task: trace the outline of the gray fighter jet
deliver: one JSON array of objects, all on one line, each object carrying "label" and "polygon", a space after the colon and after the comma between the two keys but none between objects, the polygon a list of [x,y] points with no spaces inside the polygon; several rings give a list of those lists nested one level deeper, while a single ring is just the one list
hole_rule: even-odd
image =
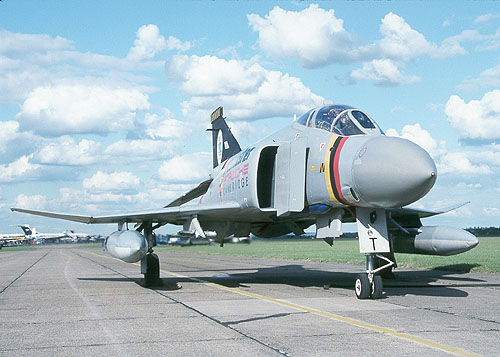
[{"label": "gray fighter jet", "polygon": [[[216,238],[222,245],[225,237],[248,237],[251,233],[259,237],[274,237],[289,233],[302,234],[306,228],[315,225],[317,239],[322,239],[331,245],[334,239],[342,235],[342,222],[357,222],[360,253],[366,255],[366,272],[358,275],[354,283],[356,296],[361,299],[382,297],[383,287],[381,273],[390,273],[396,265],[394,252],[434,255],[451,255],[467,251],[478,244],[478,238],[464,230],[448,227],[423,227],[420,219],[446,212],[404,208],[428,193],[436,181],[437,173],[435,164],[427,152],[417,145],[405,139],[386,136],[373,119],[361,110],[345,105],[329,105],[310,110],[286,127],[242,151],[225,120],[222,107],[217,108],[211,116],[213,149],[213,172],[210,178],[163,208],[144,212],[128,213],[106,216],[84,216],[11,208],[15,211],[91,224],[118,223],[118,230],[110,235],[106,243],[107,250],[115,257],[127,262],[141,261],[141,270],[146,284],[153,285],[159,281],[159,260],[153,249],[155,245],[154,230],[166,224],[184,225],[181,235],[206,238],[206,232],[216,232]],[[127,230],[128,223],[135,223],[135,230]]]}]

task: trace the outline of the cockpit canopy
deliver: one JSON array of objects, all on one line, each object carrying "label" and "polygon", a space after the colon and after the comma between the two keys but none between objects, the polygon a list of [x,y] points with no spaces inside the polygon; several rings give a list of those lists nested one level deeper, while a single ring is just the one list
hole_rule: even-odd
[{"label": "cockpit canopy", "polygon": [[361,135],[371,135],[376,136],[383,135],[382,131],[374,121],[367,115],[363,112],[350,106],[342,105],[330,105],[317,108],[311,109],[300,117],[296,122],[302,125],[322,129],[342,136]]}]

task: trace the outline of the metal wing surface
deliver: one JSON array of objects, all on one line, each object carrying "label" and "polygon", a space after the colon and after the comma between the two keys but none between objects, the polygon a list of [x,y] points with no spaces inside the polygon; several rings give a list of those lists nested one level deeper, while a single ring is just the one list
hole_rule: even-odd
[{"label": "metal wing surface", "polygon": [[457,205],[451,206],[443,209],[435,210],[420,209],[408,207],[405,207],[397,209],[389,209],[393,217],[412,215],[416,215],[420,218],[424,218],[433,216],[446,213],[458,209],[471,202],[469,200],[468,202],[464,202]]},{"label": "metal wing surface", "polygon": [[174,223],[180,220],[184,220],[194,215],[201,217],[209,217],[226,219],[229,217],[237,215],[240,210],[240,205],[235,202],[228,202],[226,203],[199,205],[182,206],[163,208],[155,210],[127,213],[115,215],[99,216],[93,216],[75,215],[60,213],[32,210],[20,208],[11,208],[11,211],[20,212],[35,215],[66,220],[89,224],[125,223],[123,222],[134,223],[141,223],[147,221],[162,223]]}]

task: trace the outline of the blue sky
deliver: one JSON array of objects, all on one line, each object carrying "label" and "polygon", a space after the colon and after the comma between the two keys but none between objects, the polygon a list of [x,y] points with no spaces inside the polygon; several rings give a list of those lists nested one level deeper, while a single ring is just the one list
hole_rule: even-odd
[{"label": "blue sky", "polygon": [[439,208],[470,200],[471,204],[454,212],[424,221],[426,225],[443,224],[460,227],[500,225],[500,13],[497,2],[363,2],[175,1],[156,2],[98,1],[4,1],[0,2],[0,233],[18,232],[17,224],[28,223],[42,231],[82,230],[109,234],[115,227],[81,225],[11,213],[9,209],[13,205],[37,209],[97,215],[161,207],[207,177],[210,167],[210,135],[206,133],[210,112],[221,104],[242,147],[247,145],[291,122],[292,116],[327,101],[357,106],[370,114],[387,133],[411,139],[429,151],[438,165],[438,181],[431,192],[416,207]]}]

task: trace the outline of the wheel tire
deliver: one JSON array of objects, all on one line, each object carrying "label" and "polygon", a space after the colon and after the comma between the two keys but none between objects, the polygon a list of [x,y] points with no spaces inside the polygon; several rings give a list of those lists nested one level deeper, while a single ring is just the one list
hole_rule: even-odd
[{"label": "wheel tire", "polygon": [[383,293],[383,281],[381,276],[379,275],[374,275],[373,280],[373,282],[371,288],[371,294],[370,294],[372,299],[378,299],[382,297]]},{"label": "wheel tire", "polygon": [[152,254],[147,254],[146,258],[147,260],[147,272],[144,276],[145,284],[147,286],[152,286],[157,285],[160,280],[160,273],[159,260],[158,256],[154,253],[150,253]]},{"label": "wheel tire", "polygon": [[361,273],[363,274],[358,274],[355,283],[355,293],[357,298],[360,299],[367,299],[370,297],[371,289],[367,274]]}]

